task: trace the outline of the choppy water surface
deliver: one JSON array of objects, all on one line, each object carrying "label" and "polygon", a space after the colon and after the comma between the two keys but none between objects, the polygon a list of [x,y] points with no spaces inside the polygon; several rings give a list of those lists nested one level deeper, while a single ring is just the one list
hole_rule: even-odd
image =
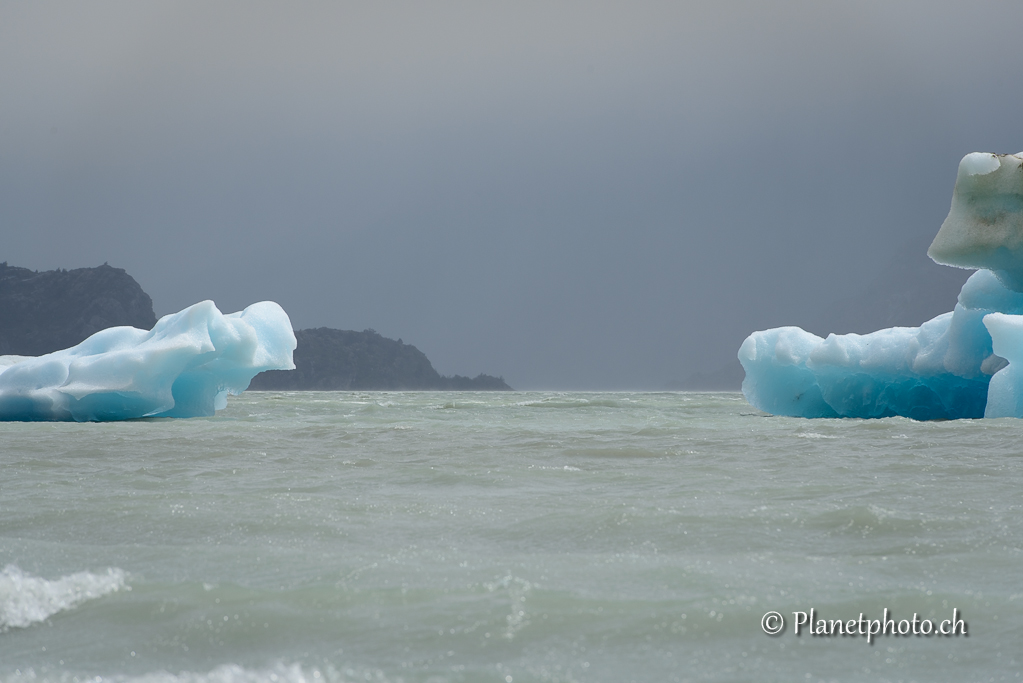
[{"label": "choppy water surface", "polygon": [[[798,680],[986,681],[1023,679],[1023,422],[1016,420],[916,423],[905,419],[812,421],[763,416],[736,394],[370,393],[246,393],[214,418],[95,424],[0,423],[0,682],[107,680],[179,683],[277,683],[335,681],[571,681]],[[792,633],[792,612],[812,609],[827,619],[879,618],[886,607],[898,618],[949,619],[956,608],[967,622],[969,637],[816,637]],[[779,637],[765,636],[760,619],[769,609],[783,613],[791,624]]]}]

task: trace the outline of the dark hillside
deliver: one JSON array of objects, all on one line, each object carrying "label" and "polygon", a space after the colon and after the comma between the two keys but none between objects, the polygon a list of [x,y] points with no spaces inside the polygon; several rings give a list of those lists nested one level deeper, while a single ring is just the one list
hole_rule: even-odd
[{"label": "dark hillside", "polygon": [[[150,330],[156,322],[151,299],[134,279],[123,270],[105,264],[100,267],[38,272],[5,264],[0,262],[0,355],[37,356],[74,346],[96,332],[114,326],[129,326]],[[386,338],[371,330],[361,332],[319,328],[296,331],[298,346],[294,354],[297,370],[265,372],[254,378],[250,388],[268,390],[510,390],[503,379],[482,374],[474,378],[458,376],[444,377],[435,370],[427,357],[414,346]]]},{"label": "dark hillside", "polygon": [[296,330],[298,345],[294,353],[295,371],[268,371],[256,376],[249,386],[253,390],[511,390],[503,379],[482,374],[474,378],[458,376],[446,377],[439,375],[425,354],[412,345],[386,338],[370,329],[362,332],[324,328]]},{"label": "dark hillside", "polygon": [[16,355],[37,356],[76,345],[97,331],[114,326],[130,326],[150,330],[156,322],[151,299],[125,270],[103,265],[98,267],[40,272],[8,265],[0,262],[0,355]]}]

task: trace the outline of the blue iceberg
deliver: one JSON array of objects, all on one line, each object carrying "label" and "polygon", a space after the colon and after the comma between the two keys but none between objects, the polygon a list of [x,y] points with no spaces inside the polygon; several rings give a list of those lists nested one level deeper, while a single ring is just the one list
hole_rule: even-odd
[{"label": "blue iceberg", "polygon": [[159,320],[151,331],[116,326],[96,333],[76,346],[39,357],[0,356],[0,420],[39,421],[102,421],[152,417],[182,417],[209,416],[226,406],[227,395],[244,392],[253,376],[267,369],[294,369],[293,357],[296,341],[288,314],[275,302],[259,302],[238,313],[222,314],[211,301],[201,302]]},{"label": "blue iceberg", "polygon": [[1023,417],[1023,156],[976,153],[967,155],[960,164],[951,210],[927,253],[936,263],[978,269],[962,288],[955,309],[916,327],[897,327],[866,334],[830,335],[825,339],[793,326],[755,332],[746,339],[737,354],[746,374],[742,388],[750,404],[771,414],[809,418],[834,417],[876,418],[902,416],[920,420],[988,417]]}]

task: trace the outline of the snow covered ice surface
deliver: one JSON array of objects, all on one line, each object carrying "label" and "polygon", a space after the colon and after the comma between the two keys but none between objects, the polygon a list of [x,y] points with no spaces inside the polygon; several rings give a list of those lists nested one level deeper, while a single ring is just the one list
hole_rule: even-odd
[{"label": "snow covered ice surface", "polygon": [[903,416],[921,420],[990,417],[1023,417],[1023,153],[1012,155],[973,153],[961,160],[950,211],[927,254],[938,263],[979,270],[964,284],[953,311],[937,317],[916,328],[897,327],[866,334],[829,335],[826,340],[796,327],[785,327],[752,333],[737,353],[746,373],[742,391],[752,405],[771,414],[801,417],[844,417],[873,418]]},{"label": "snow covered ice surface", "polygon": [[238,313],[222,314],[211,301],[201,302],[159,320],[151,331],[116,326],[96,333],[76,346],[39,357],[0,356],[0,420],[108,421],[147,417],[182,417],[209,416],[226,406],[227,394],[241,394],[255,375],[268,369],[294,369],[292,356],[297,343],[287,313],[275,302],[259,302]]}]

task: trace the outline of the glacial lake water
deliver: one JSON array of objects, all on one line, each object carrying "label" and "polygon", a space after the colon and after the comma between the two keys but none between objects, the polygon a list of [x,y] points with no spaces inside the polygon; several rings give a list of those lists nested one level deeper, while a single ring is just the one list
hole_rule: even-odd
[{"label": "glacial lake water", "polygon": [[[607,681],[1017,681],[1023,674],[1023,422],[1012,419],[920,423],[907,420],[809,420],[771,417],[752,409],[738,393],[248,393],[234,399],[215,418],[91,424],[0,423],[0,682],[277,683],[360,681]],[[795,634],[794,611],[829,620],[880,619],[886,608],[895,621],[962,619],[968,634],[883,636]],[[780,635],[766,635],[761,620],[771,610],[788,622]]]}]

